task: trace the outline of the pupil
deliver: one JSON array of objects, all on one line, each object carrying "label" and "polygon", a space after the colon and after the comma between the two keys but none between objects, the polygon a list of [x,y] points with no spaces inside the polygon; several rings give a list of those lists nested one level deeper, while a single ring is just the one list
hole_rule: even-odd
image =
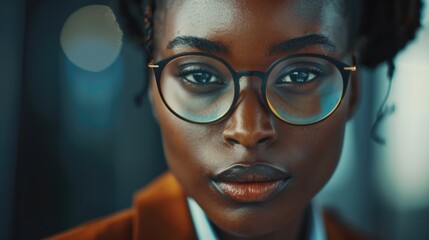
[{"label": "pupil", "polygon": [[194,74],[193,75],[193,76],[196,81],[196,82],[201,83],[205,83],[209,82],[210,78],[210,75],[207,73],[196,73]]},{"label": "pupil", "polygon": [[305,72],[297,72],[299,71],[291,73],[291,80],[294,82],[306,82],[308,80],[309,76],[309,74]]}]

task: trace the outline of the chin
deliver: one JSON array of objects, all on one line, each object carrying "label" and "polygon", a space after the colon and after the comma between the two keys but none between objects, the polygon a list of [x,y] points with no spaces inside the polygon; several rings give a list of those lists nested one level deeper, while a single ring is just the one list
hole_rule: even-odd
[{"label": "chin", "polygon": [[221,232],[222,235],[226,233],[237,237],[250,238],[266,237],[289,225],[294,221],[292,218],[278,210],[277,206],[277,210],[267,209],[268,206],[262,206],[258,204],[250,204],[247,206],[243,206],[233,210],[226,208],[223,209],[229,209],[224,212],[223,216],[219,216],[219,212],[217,213],[219,218],[212,219],[212,221]]},{"label": "chin", "polygon": [[[260,238],[264,237],[264,239],[270,235],[281,229],[282,225],[276,227],[275,223],[271,222],[251,221],[243,221],[237,220],[233,226],[224,226],[224,229],[220,226],[217,227],[223,231],[222,235],[226,233],[237,237],[246,238]],[[226,224],[221,224],[224,225]]]}]

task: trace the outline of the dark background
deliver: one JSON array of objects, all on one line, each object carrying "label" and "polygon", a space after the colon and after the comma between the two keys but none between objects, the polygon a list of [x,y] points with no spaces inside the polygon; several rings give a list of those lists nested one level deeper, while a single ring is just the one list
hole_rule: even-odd
[{"label": "dark background", "polygon": [[[105,4],[115,6],[111,1],[42,0],[36,1],[16,0],[1,3],[1,80],[0,95],[1,101],[0,184],[0,239],[39,239],[53,234],[87,220],[105,215],[130,206],[133,193],[165,169],[158,127],[152,117],[149,103],[146,98],[143,106],[137,107],[133,101],[143,82],[143,56],[139,48],[125,38],[120,58],[109,68],[99,73],[94,73],[79,69],[69,62],[61,48],[59,38],[64,22],[75,11],[81,7],[92,4]],[[103,88],[111,93],[106,101],[97,101],[97,96],[87,99],[87,104],[72,104],[76,91],[72,88],[86,83],[68,76],[67,67],[84,79],[106,77],[105,82],[99,81],[87,86]],[[122,68],[116,79],[109,79],[114,68]]]}]

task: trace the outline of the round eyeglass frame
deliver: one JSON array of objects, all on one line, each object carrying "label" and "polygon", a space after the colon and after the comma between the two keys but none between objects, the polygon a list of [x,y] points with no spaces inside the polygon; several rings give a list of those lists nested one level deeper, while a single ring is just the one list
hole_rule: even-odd
[{"label": "round eyeglass frame", "polygon": [[[346,92],[348,85],[351,72],[357,71],[357,69],[355,57],[353,57],[353,65],[348,65],[334,58],[325,55],[308,53],[289,55],[278,59],[269,66],[266,71],[237,71],[225,60],[215,55],[201,52],[185,52],[183,53],[177,54],[161,60],[155,63],[149,63],[146,67],[153,69],[158,91],[164,104],[169,110],[172,113],[177,117],[187,122],[198,124],[213,124],[221,121],[231,114],[236,106],[239,97],[240,89],[239,79],[244,76],[256,76],[262,79],[261,88],[262,99],[264,104],[270,111],[273,114],[280,120],[286,123],[293,125],[306,126],[318,123],[324,120],[333,114],[342,102]],[[341,97],[336,106],[324,117],[316,121],[308,123],[297,123],[285,120],[278,115],[275,110],[273,110],[268,101],[266,94],[266,86],[268,77],[276,65],[288,59],[295,58],[297,57],[306,57],[321,58],[333,64],[340,72],[343,82],[343,88]],[[174,111],[169,105],[165,99],[161,89],[161,79],[163,70],[167,64],[175,59],[184,56],[202,56],[211,58],[220,62],[225,65],[230,72],[234,83],[234,97],[230,107],[224,114],[214,120],[206,122],[197,122],[183,117]]]}]

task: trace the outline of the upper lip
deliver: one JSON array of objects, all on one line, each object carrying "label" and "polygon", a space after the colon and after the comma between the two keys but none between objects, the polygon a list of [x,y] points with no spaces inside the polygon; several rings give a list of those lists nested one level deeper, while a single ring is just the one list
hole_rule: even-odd
[{"label": "upper lip", "polygon": [[288,179],[290,177],[288,173],[280,169],[269,164],[263,163],[257,163],[259,164],[248,165],[240,164],[236,164],[228,168],[215,176],[213,180],[216,182],[230,182],[241,183],[264,182],[270,182]]}]

